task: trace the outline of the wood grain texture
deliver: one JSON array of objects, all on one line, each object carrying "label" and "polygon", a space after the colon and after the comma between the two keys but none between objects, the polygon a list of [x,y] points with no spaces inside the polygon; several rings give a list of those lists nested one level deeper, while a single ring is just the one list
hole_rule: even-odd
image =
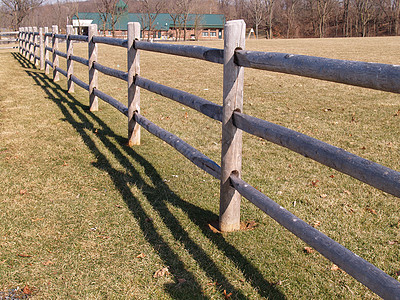
[{"label": "wood grain texture", "polygon": [[58,34],[58,27],[57,25],[53,25],[52,28],[52,34],[53,32],[52,39],[52,44],[53,56],[52,60],[53,68],[53,81],[55,82],[59,81],[59,71],[58,73],[57,68],[59,65],[59,58],[56,51],[58,50],[58,39],[55,35],[57,32]]},{"label": "wood grain texture", "polygon": [[233,112],[236,110],[242,111],[243,105],[243,92],[244,68],[236,65],[234,61],[235,50],[239,47],[243,49],[245,41],[245,24],[243,20],[228,21],[225,25],[224,56],[223,87],[222,133],[221,152],[221,173],[220,200],[219,229],[224,232],[236,231],[240,229],[240,195],[230,184],[229,176],[235,171],[240,178],[242,159],[242,132],[233,124],[232,120]]},{"label": "wood grain texture", "polygon": [[93,42],[93,36],[97,35],[97,25],[93,24],[89,26],[88,47],[88,51],[89,83],[89,107],[90,111],[98,111],[98,100],[94,93],[94,89],[98,88],[98,71],[94,68],[94,64],[97,60],[97,55],[98,49],[97,44]]},{"label": "wood grain texture", "polygon": [[140,74],[140,51],[134,48],[134,44],[136,39],[140,39],[140,23],[136,22],[129,22],[128,25],[127,57],[128,81],[128,146],[140,145],[140,127],[137,123],[134,117],[135,113],[140,113],[140,87],[137,86],[134,81],[135,76]]}]

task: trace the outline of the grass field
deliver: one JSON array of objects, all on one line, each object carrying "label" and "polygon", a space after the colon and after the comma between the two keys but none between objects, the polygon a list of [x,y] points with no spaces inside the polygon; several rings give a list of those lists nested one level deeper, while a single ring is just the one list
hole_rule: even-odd
[{"label": "grass field", "polygon": [[[207,225],[218,218],[219,183],[204,172],[198,169],[163,142],[142,130],[142,146],[126,147],[127,119],[102,101],[98,112],[88,112],[88,93],[77,86],[74,94],[67,94],[65,77],[56,83],[16,52],[0,51],[0,297],[18,288],[30,294],[33,299],[372,299],[379,298],[316,252],[306,253],[306,245],[244,199],[242,203],[242,220],[255,221],[257,225],[253,230],[222,234],[211,231]],[[397,279],[399,273],[400,209],[398,199],[287,150],[245,134],[243,154],[243,178],[296,215]],[[244,112],[307,134],[399,171],[400,106],[399,95],[269,72],[245,69]],[[246,49],[313,55],[325,57],[397,64],[400,56],[400,38],[385,38],[248,41]],[[222,66],[192,59],[141,52],[141,76],[196,94],[218,104],[222,103]],[[153,122],[174,133],[219,163],[220,124],[169,100],[141,90],[141,113]],[[125,49],[99,45],[99,62],[110,67],[126,70]],[[99,73],[99,88],[126,104],[126,83]],[[75,63],[76,76],[87,82],[87,69]],[[75,54],[86,57],[86,44],[75,44]],[[208,42],[206,46],[222,48],[222,42]],[[168,266],[168,272],[156,272]],[[65,61],[60,59],[65,70]]]}]

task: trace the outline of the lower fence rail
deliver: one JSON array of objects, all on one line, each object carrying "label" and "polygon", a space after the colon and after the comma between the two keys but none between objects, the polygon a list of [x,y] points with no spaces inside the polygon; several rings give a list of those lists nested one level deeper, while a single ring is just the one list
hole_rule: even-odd
[{"label": "lower fence rail", "polygon": [[334,263],[354,278],[363,284],[384,299],[400,299],[400,282],[387,274],[378,268],[360,257],[297,217],[244,181],[233,174],[230,177],[232,186],[243,196],[276,221]]}]

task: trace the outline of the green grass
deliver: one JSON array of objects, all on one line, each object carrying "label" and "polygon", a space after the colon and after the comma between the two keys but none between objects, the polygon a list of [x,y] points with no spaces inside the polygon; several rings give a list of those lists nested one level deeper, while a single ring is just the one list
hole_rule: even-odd
[{"label": "green grass", "polygon": [[[378,297],[344,272],[331,270],[332,263],[315,252],[308,254],[302,250],[306,245],[244,199],[242,203],[242,220],[256,220],[258,226],[253,230],[220,235],[209,230],[207,223],[218,218],[219,183],[189,162],[165,143],[142,130],[142,145],[132,148],[126,147],[127,119],[113,108],[100,101],[100,111],[89,113],[87,92],[77,87],[74,94],[67,94],[65,78],[56,83],[18,54],[4,51],[0,53],[0,244],[0,292],[30,286],[36,299],[96,299],[107,298],[152,299],[225,299],[224,290],[234,299],[373,299]],[[400,241],[398,199],[280,147],[244,134],[243,178],[309,224],[319,221],[318,229],[392,276],[399,270],[399,244],[390,245],[388,241]],[[397,95],[287,75],[246,69],[244,111],[249,114],[302,132],[399,171],[399,148],[400,116],[395,116],[400,107]],[[365,38],[359,39],[321,39],[248,41],[246,49],[313,55],[334,58],[390,63],[398,63],[400,38]],[[192,59],[141,52],[141,76],[196,94],[218,104],[222,103],[222,66]],[[145,117],[179,136],[219,163],[220,124],[167,99],[141,90],[141,112]],[[99,45],[99,62],[125,71],[125,49]],[[99,88],[126,104],[126,83],[99,74]],[[76,75],[87,82],[87,68],[75,64]],[[88,54],[84,43],[75,44],[75,53],[84,57]],[[168,265],[170,274],[157,278],[152,277],[156,271]],[[222,42],[208,42],[207,46],[222,48]]]}]

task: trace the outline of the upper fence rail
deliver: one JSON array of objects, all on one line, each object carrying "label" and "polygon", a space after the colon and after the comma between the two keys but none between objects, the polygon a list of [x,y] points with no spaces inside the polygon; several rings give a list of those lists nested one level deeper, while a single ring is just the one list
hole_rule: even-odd
[{"label": "upper fence rail", "polygon": [[[173,100],[198,111],[212,119],[222,122],[223,130],[222,149],[226,143],[235,142],[236,151],[232,151],[237,159],[241,154],[241,143],[236,143],[242,138],[235,135],[243,131],[262,138],[312,159],[400,198],[400,173],[396,171],[360,157],[341,149],[287,128],[244,114],[241,106],[235,106],[242,97],[243,81],[243,68],[246,67],[307,77],[396,93],[400,93],[400,66],[384,64],[339,60],[310,56],[281,53],[248,51],[242,49],[239,38],[225,34],[226,41],[224,50],[193,45],[154,43],[139,41],[139,30],[130,23],[128,27],[128,40],[97,36],[95,27],[91,27],[88,37],[70,34],[60,35],[57,27],[53,27],[53,34],[41,29],[37,35],[34,27],[19,32],[20,50],[27,58],[44,60],[47,75],[49,66],[53,67],[53,80],[58,80],[58,72],[68,78],[69,90],[73,82],[90,92],[90,110],[97,110],[97,97],[103,100],[128,117],[128,139],[139,133],[137,125],[141,126],[173,147],[197,166],[221,181],[221,204],[223,194],[233,195],[232,190],[239,193],[301,239],[307,243],[378,295],[386,299],[400,299],[400,283],[393,278],[303,221],[240,179],[240,164],[227,165],[223,158],[221,167],[202,153],[171,133],[159,127],[140,114],[138,89],[142,88]],[[144,50],[199,59],[224,65],[224,105],[221,106],[192,94],[160,84],[140,76],[138,55],[138,50]],[[100,43],[127,48],[128,72],[114,69],[104,66],[97,62],[97,46]],[[97,78],[98,71],[128,82],[128,107],[98,89]],[[85,83],[73,74],[73,60],[89,67],[89,84]],[[72,40],[89,42],[88,59],[73,55]],[[58,38],[67,39],[67,54],[58,50]],[[67,58],[67,72],[59,67],[58,57]],[[225,181],[229,190],[225,193],[222,186]],[[39,46],[41,51],[40,58],[35,52]],[[230,155],[226,147],[222,155]],[[53,60],[49,60],[49,53],[53,53]],[[228,102],[230,96],[235,104]],[[50,36],[53,42],[49,48]],[[243,23],[234,23],[240,27]],[[235,159],[234,155],[228,159]]]}]

